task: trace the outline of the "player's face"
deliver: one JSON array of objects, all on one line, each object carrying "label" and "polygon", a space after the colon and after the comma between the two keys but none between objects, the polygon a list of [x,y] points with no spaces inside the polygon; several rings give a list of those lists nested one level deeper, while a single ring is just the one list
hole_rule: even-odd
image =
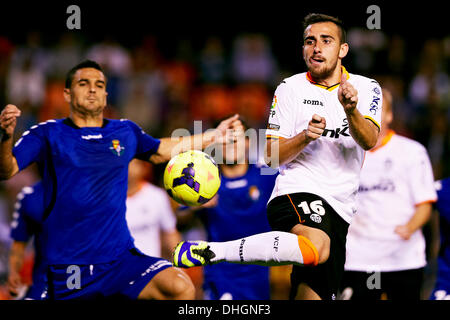
[{"label": "player's face", "polygon": [[106,106],[106,99],[107,95],[106,88],[106,80],[104,74],[99,70],[92,68],[84,68],[76,71],[73,78],[71,88],[70,89],[65,89],[65,95],[66,99],[74,110],[83,113],[98,114],[103,112],[103,110]]},{"label": "player's face", "polygon": [[223,144],[223,159],[225,164],[242,164],[246,162],[249,144],[249,139],[243,135],[238,137],[237,141],[229,143]]},{"label": "player's face", "polygon": [[309,71],[314,78],[324,79],[330,76],[335,70],[338,64],[338,60],[343,58],[347,54],[348,48],[347,44],[340,44],[340,30],[338,26],[331,22],[320,22],[308,26],[304,33],[303,56]]}]

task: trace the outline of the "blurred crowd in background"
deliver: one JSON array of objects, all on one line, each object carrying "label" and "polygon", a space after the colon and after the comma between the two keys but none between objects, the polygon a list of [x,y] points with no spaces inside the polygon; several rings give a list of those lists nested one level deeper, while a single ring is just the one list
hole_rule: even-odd
[{"label": "blurred crowd in background", "polygon": [[[186,39],[173,39],[173,50],[164,49],[160,37],[151,34],[144,36],[131,47],[110,36],[94,43],[75,32],[64,32],[55,43],[45,42],[45,34],[31,31],[20,41],[0,36],[0,104],[3,108],[8,103],[17,105],[22,111],[16,130],[16,140],[29,127],[41,121],[69,116],[69,108],[62,95],[66,71],[84,59],[93,59],[103,65],[108,81],[108,103],[106,117],[127,118],[136,122],[148,133],[156,137],[170,136],[174,129],[185,128],[192,130],[194,120],[201,120],[204,130],[210,128],[216,119],[238,112],[252,128],[261,129],[265,128],[274,91],[283,78],[306,70],[302,63],[300,31],[297,44],[296,61],[284,61],[286,55],[279,54],[271,38],[262,33],[242,33],[226,39],[219,36],[208,36],[194,43]],[[448,125],[450,118],[450,36],[431,39],[420,39],[420,50],[416,42],[414,48],[400,35],[386,33],[382,30],[370,30],[362,28],[352,28],[347,32],[351,52],[342,62],[349,72],[374,78],[393,93],[395,117],[393,127],[396,132],[421,142],[429,152],[436,180],[450,175],[450,134]],[[32,183],[38,179],[34,171],[30,170],[0,185],[0,284],[5,282],[7,270],[7,250],[9,241],[9,224],[16,195],[21,188]],[[158,184],[162,168],[155,168],[153,182]]]}]

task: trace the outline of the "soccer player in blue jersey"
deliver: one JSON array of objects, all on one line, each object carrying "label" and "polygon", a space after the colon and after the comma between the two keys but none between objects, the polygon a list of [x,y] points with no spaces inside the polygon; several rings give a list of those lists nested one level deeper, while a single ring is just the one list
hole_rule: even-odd
[{"label": "soccer player in blue jersey", "polygon": [[44,196],[44,190],[41,182],[29,187],[24,187],[18,195],[11,225],[11,237],[13,241],[10,251],[9,258],[9,264],[8,287],[10,292],[13,296],[17,296],[22,285],[19,273],[23,265],[26,248],[29,241],[33,238],[34,250],[34,261],[32,277],[32,284],[27,290],[24,299],[31,300],[42,300],[47,298],[47,281],[46,277],[47,271],[47,266],[45,262],[42,258],[42,242],[41,225],[44,208],[43,202]]},{"label": "soccer player in blue jersey", "polygon": [[431,300],[450,300],[450,178],[446,178],[436,182],[438,196],[438,200],[435,204],[440,216],[439,222],[440,234],[440,247],[438,259],[438,269],[435,287],[430,297]]},{"label": "soccer player in blue jersey", "polygon": [[128,120],[113,120],[102,117],[107,103],[106,78],[100,66],[95,62],[87,60],[68,71],[63,97],[70,105],[70,114],[68,118],[47,121],[31,127],[13,146],[13,136],[17,118],[21,112],[16,106],[8,104],[0,114],[0,125],[3,130],[3,136],[0,145],[0,179],[8,179],[35,162],[40,170],[44,192],[44,206],[42,230],[46,237],[41,242],[45,249],[45,258],[48,262],[49,297],[55,299],[86,299],[123,296],[133,299],[194,299],[194,286],[187,275],[167,260],[146,256],[134,247],[125,217],[126,205],[128,164],[134,158],[160,163],[166,162],[177,153],[194,148],[204,148],[211,144],[233,138],[233,130],[240,130],[241,125],[237,115],[225,120],[216,129],[200,134],[185,137],[156,139],[148,135],[134,123]]},{"label": "soccer player in blue jersey", "polygon": [[[208,241],[222,242],[246,237],[254,234],[271,231],[266,214],[266,205],[274,186],[277,174],[267,175],[262,175],[261,165],[249,164],[248,156],[249,139],[242,136],[246,141],[239,148],[237,143],[224,144],[223,151],[223,161],[218,161],[221,175],[221,185],[215,198],[198,209],[181,207],[185,210],[179,210],[180,221],[184,223],[195,215],[201,219],[207,232]],[[204,266],[204,281],[203,286],[206,298],[212,300],[226,299],[243,300],[270,300],[269,267],[256,265],[242,265],[225,262],[224,263]],[[241,121],[246,129],[245,122]]]}]

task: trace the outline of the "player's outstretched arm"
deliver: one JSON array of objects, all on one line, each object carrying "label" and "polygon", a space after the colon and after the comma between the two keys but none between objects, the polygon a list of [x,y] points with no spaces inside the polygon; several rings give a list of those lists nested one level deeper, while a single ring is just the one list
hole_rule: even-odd
[{"label": "player's outstretched arm", "polygon": [[237,137],[243,134],[244,130],[241,122],[239,119],[239,115],[236,115],[224,120],[213,130],[208,130],[204,133],[182,137],[178,137],[162,138],[157,152],[150,157],[150,162],[157,164],[166,162],[179,153],[190,150],[202,150],[214,143],[223,143],[231,140],[236,141]]},{"label": "player's outstretched arm", "polygon": [[14,105],[8,104],[3,110],[0,114],[1,142],[0,140],[0,179],[4,180],[8,179],[14,175],[19,171],[18,165],[16,160],[12,153],[13,141],[13,136],[16,125],[17,119],[21,114],[21,111]]},{"label": "player's outstretched arm", "polygon": [[308,125],[307,129],[295,136],[287,139],[283,138],[277,139],[267,139],[265,154],[266,155],[265,160],[267,165],[273,168],[276,168],[289,162],[296,158],[300,153],[310,142],[320,138],[326,126],[326,121],[324,117],[314,114]]},{"label": "player's outstretched arm", "polygon": [[344,108],[345,114],[346,112],[350,132],[354,140],[365,150],[369,150],[375,146],[378,138],[379,128],[369,120],[364,118],[356,107],[358,102],[358,91],[346,80],[346,76],[344,73],[342,76],[340,85],[338,91],[338,98]]}]

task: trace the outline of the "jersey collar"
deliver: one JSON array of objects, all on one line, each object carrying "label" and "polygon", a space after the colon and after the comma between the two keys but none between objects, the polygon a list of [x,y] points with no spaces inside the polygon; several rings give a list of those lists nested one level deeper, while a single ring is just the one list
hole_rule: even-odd
[{"label": "jersey collar", "polygon": [[[75,129],[81,129],[80,127],[76,125],[70,117],[68,117],[63,120],[63,123]],[[104,128],[109,122],[109,120],[105,118],[103,118],[103,122],[101,128]]]},{"label": "jersey collar", "polygon": [[[313,79],[309,71],[306,73],[306,77],[309,82],[314,85],[324,89],[328,91],[332,91],[333,90],[339,86],[340,82],[335,84],[331,86],[326,86],[319,84],[313,80]],[[341,66],[341,70],[346,76],[347,81],[349,78],[350,77],[348,72],[347,71],[344,66]]]}]

